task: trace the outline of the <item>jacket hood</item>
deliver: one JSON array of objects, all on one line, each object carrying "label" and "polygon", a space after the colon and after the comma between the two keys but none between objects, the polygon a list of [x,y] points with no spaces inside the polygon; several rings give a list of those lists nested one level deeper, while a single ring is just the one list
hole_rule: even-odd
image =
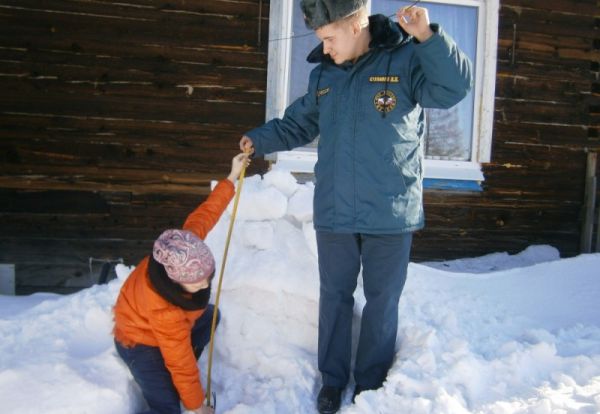
[{"label": "jacket hood", "polygon": [[[386,16],[381,14],[369,16],[369,29],[371,36],[371,40],[369,45],[370,49],[381,48],[390,49],[403,46],[411,41],[412,37],[400,27],[401,26]],[[311,51],[307,57],[308,63],[333,62],[329,56],[323,53],[323,44],[322,42]]]}]

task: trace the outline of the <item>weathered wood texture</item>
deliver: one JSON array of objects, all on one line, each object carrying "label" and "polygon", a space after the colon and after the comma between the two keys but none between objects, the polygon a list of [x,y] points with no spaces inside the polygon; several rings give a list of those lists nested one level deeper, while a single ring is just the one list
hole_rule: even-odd
[{"label": "weathered wood texture", "polygon": [[[210,180],[226,176],[241,133],[264,121],[266,91],[268,2],[257,0],[94,1],[90,0],[0,0],[0,262],[15,263],[19,293],[42,290],[68,291],[97,279],[101,262],[90,263],[90,258],[121,259],[133,265],[150,251],[152,240],[167,227],[179,226],[189,212],[208,195]],[[249,173],[265,169],[267,164],[256,162]],[[262,27],[262,46],[258,46],[259,23]]]},{"label": "weathered wood texture", "polygon": [[[178,226],[187,214],[208,192],[209,180],[225,175],[241,132],[264,121],[268,22],[268,0],[262,3],[262,47],[257,47],[259,0],[168,1],[0,0],[0,262],[16,263],[19,293],[41,290],[68,291],[97,279],[101,262],[90,263],[90,258],[120,259],[132,265],[149,251],[153,239],[166,227]],[[586,149],[599,150],[600,86],[599,31],[600,14],[596,0],[502,0],[500,12],[494,134],[492,162],[484,167],[483,192],[473,193],[427,190],[425,196],[427,227],[415,236],[413,260],[439,260],[504,251],[515,253],[536,242],[556,246],[564,256],[578,254],[584,195]],[[265,164],[254,164],[252,172],[266,169]]]}]

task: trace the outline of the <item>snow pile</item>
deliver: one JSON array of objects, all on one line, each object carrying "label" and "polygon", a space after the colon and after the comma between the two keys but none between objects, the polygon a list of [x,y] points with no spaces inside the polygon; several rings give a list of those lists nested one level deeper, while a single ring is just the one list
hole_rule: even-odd
[{"label": "snow pile", "polygon": [[486,273],[518,267],[525,267],[540,263],[552,261],[561,259],[559,252],[555,247],[545,246],[530,246],[520,253],[510,256],[507,252],[495,253],[476,258],[472,258],[460,259],[443,262],[427,262],[422,264],[443,270],[447,270],[452,272],[477,273]]},{"label": "snow pile", "polygon": [[[426,265],[410,264],[407,284],[401,300],[396,360],[382,389],[362,393],[354,406],[349,401],[351,391],[345,394],[342,413],[489,413],[493,414],[522,413],[548,414],[600,413],[600,254],[559,260],[556,250],[547,246],[533,246],[518,256],[497,253],[480,258]],[[318,274],[314,231],[312,227],[312,184],[298,185],[291,175],[275,170],[264,177],[252,176],[245,181],[228,257],[221,299],[222,318],[216,341],[212,381],[219,413],[315,413],[315,398],[321,383],[317,363]],[[32,413],[132,413],[144,407],[142,399],[127,370],[115,353],[111,336],[112,320],[111,309],[119,290],[132,268],[117,266],[118,279],[68,296],[37,294],[27,297],[0,297],[0,404],[2,412],[19,414]],[[226,212],[207,240],[217,259],[221,258],[230,217]],[[359,315],[364,303],[359,281],[354,312]],[[206,352],[199,362],[202,372],[206,366]]]}]

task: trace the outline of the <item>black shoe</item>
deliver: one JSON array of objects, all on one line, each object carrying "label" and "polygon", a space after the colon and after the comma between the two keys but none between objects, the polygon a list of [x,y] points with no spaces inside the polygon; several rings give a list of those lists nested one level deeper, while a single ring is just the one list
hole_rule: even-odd
[{"label": "black shoe", "polygon": [[339,409],[341,404],[341,399],[342,389],[332,386],[328,386],[324,385],[321,389],[317,398],[317,407],[320,414],[332,414],[336,413]]}]

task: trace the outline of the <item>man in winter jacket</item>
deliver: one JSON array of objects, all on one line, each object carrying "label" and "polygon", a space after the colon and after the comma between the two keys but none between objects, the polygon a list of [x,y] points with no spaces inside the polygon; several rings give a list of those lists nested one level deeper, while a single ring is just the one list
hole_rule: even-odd
[{"label": "man in winter jacket", "polygon": [[205,397],[200,380],[197,359],[210,338],[214,307],[208,304],[210,297],[210,284],[215,268],[214,258],[203,240],[217,222],[235,193],[234,183],[248,159],[248,155],[240,154],[233,159],[231,171],[227,179],[220,181],[206,201],[189,215],[183,226],[183,230],[171,229],[164,231],[154,243],[152,255],[144,258],[130,275],[122,287],[114,309],[115,325],[114,329],[115,343],[118,353],[127,365],[142,391],[150,410],[146,413],[181,414],[180,400],[186,409],[198,414],[214,414],[213,409],[203,405]]},{"label": "man in winter jacket", "polygon": [[363,310],[354,373],[355,386],[353,400],[361,391],[380,388],[394,357],[398,318],[398,302],[405,282],[413,231],[423,228],[424,220],[422,201],[424,108],[448,108],[458,103],[470,91],[472,80],[471,63],[450,37],[436,24],[430,24],[427,9],[410,6],[397,12],[398,24],[383,15],[368,16],[364,0],[302,0],[301,4],[307,26],[315,31],[322,43],[309,54],[308,61],[320,64],[310,73],[308,92],[289,106],[282,119],[275,119],[245,134],[240,141],[241,150],[254,150],[255,156],[305,145],[319,136],[318,159],[315,170],[314,221],[318,246],[320,282],[318,357],[323,384],[316,401],[319,413],[333,413],[339,410],[342,392],[349,380],[351,361],[351,333],[353,309],[353,295],[361,265],[366,304]]}]

